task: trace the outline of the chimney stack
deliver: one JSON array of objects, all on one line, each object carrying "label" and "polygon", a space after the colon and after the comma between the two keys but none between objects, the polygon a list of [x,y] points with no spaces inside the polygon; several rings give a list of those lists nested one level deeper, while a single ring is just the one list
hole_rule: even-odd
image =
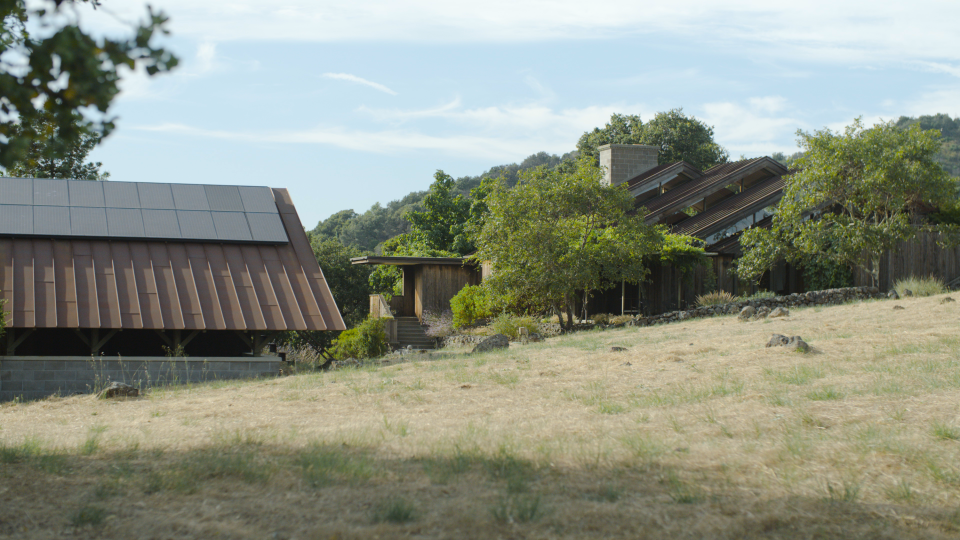
[{"label": "chimney stack", "polygon": [[608,144],[599,147],[599,158],[600,166],[605,168],[603,181],[604,185],[611,185],[615,186],[625,182],[636,176],[657,166],[659,148],[655,146],[632,144]]}]

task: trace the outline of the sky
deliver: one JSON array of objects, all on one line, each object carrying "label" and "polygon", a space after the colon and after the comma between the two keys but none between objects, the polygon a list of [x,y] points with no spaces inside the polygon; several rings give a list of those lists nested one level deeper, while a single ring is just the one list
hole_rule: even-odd
[{"label": "sky", "polygon": [[[841,129],[861,115],[868,124],[910,115],[945,113],[960,117],[960,3],[955,0],[790,1],[760,0],[641,2],[634,0],[486,0],[478,2],[419,0],[150,0],[170,17],[170,35],[156,41],[176,53],[182,62],[172,73],[150,78],[141,72],[127,72],[111,113],[117,116],[117,129],[89,156],[119,181],[260,185],[289,188],[306,228],[342,209],[364,210],[428,188],[438,168],[455,177],[479,174],[495,165],[517,162],[538,151],[560,154],[572,151],[582,133],[605,124],[613,113],[638,114],[646,121],[658,112],[680,107],[715,128],[715,138],[734,158],[796,152],[796,130]],[[147,14],[144,1],[104,0],[101,10],[78,9],[82,26],[97,34],[122,35]]]}]

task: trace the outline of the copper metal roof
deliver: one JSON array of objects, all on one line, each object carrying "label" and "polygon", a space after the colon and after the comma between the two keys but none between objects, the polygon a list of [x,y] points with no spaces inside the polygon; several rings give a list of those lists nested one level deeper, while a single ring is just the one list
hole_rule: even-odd
[{"label": "copper metal roof", "polygon": [[8,325],[17,328],[85,328],[185,330],[344,330],[345,326],[286,189],[271,189],[289,243],[284,244],[132,240],[126,239],[81,239],[62,237],[0,237],[0,297],[7,300]]},{"label": "copper metal roof", "polygon": [[697,236],[708,234],[715,228],[739,219],[738,215],[759,204],[781,198],[784,182],[781,176],[776,176],[762,181],[758,184],[741,193],[722,201],[718,205],[679,223],[675,227],[675,232]]}]

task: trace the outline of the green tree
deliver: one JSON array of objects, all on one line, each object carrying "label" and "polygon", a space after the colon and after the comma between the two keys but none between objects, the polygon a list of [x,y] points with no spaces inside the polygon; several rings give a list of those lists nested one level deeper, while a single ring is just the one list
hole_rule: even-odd
[{"label": "green tree", "polygon": [[601,185],[602,172],[586,157],[582,157],[570,173],[542,167],[521,174],[521,181],[511,190],[500,182],[485,199],[490,209],[477,241],[476,259],[493,262],[494,273],[486,283],[493,294],[495,303],[524,307],[531,310],[567,313],[566,327],[572,325],[573,307],[578,294],[606,288],[622,280],[634,283],[643,280],[647,272],[644,257],[656,252],[663,239],[663,230],[644,224],[641,212],[633,214],[633,199],[624,188]]},{"label": "green tree", "polygon": [[665,164],[681,161],[685,161],[702,170],[727,161],[729,156],[726,150],[715,142],[713,128],[692,116],[685,115],[681,107],[664,112],[657,113],[651,122],[644,124],[638,115],[626,115],[614,114],[605,126],[583,134],[577,144],[579,155],[589,157],[595,164],[599,164],[599,147],[606,144],[644,144],[659,147],[658,164]]},{"label": "green tree", "polygon": [[352,327],[360,323],[368,313],[370,292],[368,280],[371,271],[369,266],[352,264],[349,259],[363,255],[357,248],[347,247],[332,239],[324,239],[311,235],[311,244],[313,251],[347,326]]},{"label": "green tree", "polygon": [[[114,119],[106,116],[113,100],[119,92],[119,70],[122,65],[132,70],[141,67],[149,76],[166,71],[177,65],[177,59],[168,51],[150,44],[157,33],[165,34],[166,15],[147,7],[147,20],[131,27],[132,35],[124,38],[94,38],[82,29],[79,20],[82,5],[86,4],[95,9],[100,5],[99,0],[55,0],[43,3],[28,3],[24,0],[0,0],[0,114],[0,167],[9,169],[28,158],[31,141],[46,138],[38,129],[46,118],[54,125],[63,144],[47,146],[51,152],[76,146],[84,135],[108,135],[115,125]],[[81,111],[99,111],[102,118],[88,119]]]},{"label": "green tree", "polygon": [[337,212],[319,223],[313,231],[313,234],[322,239],[335,239],[339,241],[345,228],[350,222],[358,217],[358,214],[350,209]]},{"label": "green tree", "polygon": [[798,131],[798,142],[804,154],[795,161],[800,171],[785,178],[784,195],[776,210],[771,229],[748,229],[740,240],[746,254],[739,260],[737,272],[741,278],[756,280],[780,258],[793,262],[808,263],[834,262],[852,268],[858,267],[870,273],[875,285],[878,279],[880,254],[914,234],[920,224],[920,216],[953,199],[954,183],[935,159],[940,147],[940,133],[933,130],[923,131],[916,125],[901,130],[893,122],[881,123],[866,129],[859,118],[841,133],[826,129],[812,133]]},{"label": "green tree", "polygon": [[[28,155],[7,171],[9,176],[24,178],[45,178],[99,180],[107,180],[110,176],[108,172],[101,172],[101,162],[86,162],[87,156],[100,141],[101,136],[83,132],[78,139],[72,144],[58,136],[58,128],[50,119],[36,120],[33,132],[40,134],[38,138],[31,139]],[[25,128],[22,124],[13,128],[13,138],[21,137]]]},{"label": "green tree", "polygon": [[471,203],[461,195],[454,195],[455,180],[440,169],[435,174],[435,179],[428,193],[421,202],[424,210],[408,212],[407,217],[411,224],[411,230],[409,237],[422,244],[428,249],[450,252],[463,255],[473,251],[473,243],[468,236],[466,229],[470,217]]}]

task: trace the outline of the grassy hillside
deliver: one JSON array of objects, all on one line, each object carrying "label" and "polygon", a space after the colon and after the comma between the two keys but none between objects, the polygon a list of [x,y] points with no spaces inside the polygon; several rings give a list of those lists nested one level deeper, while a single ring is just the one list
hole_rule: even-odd
[{"label": "grassy hillside", "polygon": [[[407,361],[343,371],[151,391],[144,399],[100,402],[87,395],[0,407],[0,535],[50,539],[76,530],[81,537],[413,538],[957,538],[960,530],[960,302],[942,303],[940,296],[793,310],[790,318],[742,323],[732,316],[656,327],[587,332],[478,356],[455,350],[407,357]],[[764,346],[772,333],[802,336],[814,349],[806,354]]]}]

